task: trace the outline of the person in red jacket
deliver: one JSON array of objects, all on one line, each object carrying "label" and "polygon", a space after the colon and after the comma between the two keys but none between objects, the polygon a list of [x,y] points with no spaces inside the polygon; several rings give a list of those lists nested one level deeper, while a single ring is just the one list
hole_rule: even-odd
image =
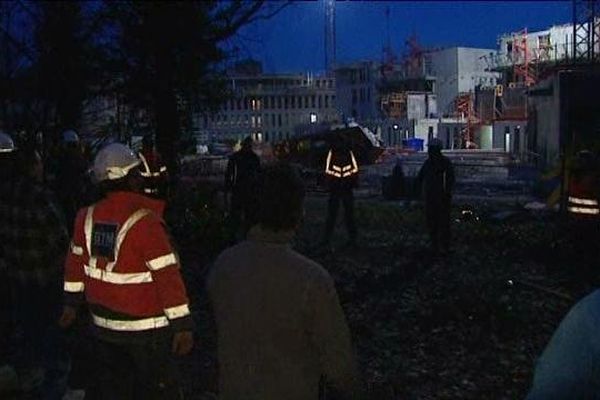
[{"label": "person in red jacket", "polygon": [[139,154],[142,168],[141,175],[143,176],[145,184],[143,190],[146,195],[156,198],[163,199],[167,199],[168,195],[168,185],[169,177],[166,165],[164,164],[161,156],[155,147],[153,137],[150,135],[145,135],[142,141],[142,148]]},{"label": "person in red jacket", "polygon": [[141,194],[144,185],[140,172],[140,161],[129,148],[121,144],[109,144],[98,153],[93,166],[94,175],[105,195],[102,200],[78,212],[69,253],[67,257],[64,282],[65,304],[60,323],[64,328],[70,326],[76,317],[78,306],[85,301],[91,314],[92,330],[96,339],[95,361],[97,369],[93,395],[99,399],[179,399],[180,395],[172,354],[183,355],[189,352],[193,346],[192,323],[185,287],[179,271],[179,259],[171,244],[161,216],[165,205],[163,201],[150,198]]}]

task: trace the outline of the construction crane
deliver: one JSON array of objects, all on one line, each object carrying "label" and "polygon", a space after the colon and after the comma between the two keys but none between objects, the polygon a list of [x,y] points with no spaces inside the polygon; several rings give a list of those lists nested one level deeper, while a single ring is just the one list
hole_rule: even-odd
[{"label": "construction crane", "polygon": [[334,72],[336,61],[336,40],[335,17],[335,0],[324,0],[325,16],[325,22],[324,26],[325,34],[325,68],[328,74],[330,74]]}]

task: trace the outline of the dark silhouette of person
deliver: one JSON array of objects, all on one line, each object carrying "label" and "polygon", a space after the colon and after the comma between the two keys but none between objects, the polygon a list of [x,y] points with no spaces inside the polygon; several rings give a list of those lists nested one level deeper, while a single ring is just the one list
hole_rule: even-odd
[{"label": "dark silhouette of person", "polygon": [[454,170],[452,164],[448,158],[442,155],[441,150],[443,146],[441,140],[434,138],[428,143],[428,152],[429,156],[421,168],[417,178],[417,187],[421,189],[424,197],[426,219],[430,237],[432,249],[434,253],[439,253],[441,244],[441,249],[445,252],[449,251],[450,245],[450,220],[451,200],[452,192],[455,181]]},{"label": "dark silhouette of person", "polygon": [[68,130],[62,133],[60,151],[55,164],[53,191],[57,194],[59,204],[65,217],[67,227],[71,233],[72,229],[78,209],[84,205],[87,201],[89,183],[87,171],[88,165],[83,153],[79,137],[75,131]]},{"label": "dark silhouette of person", "polygon": [[233,154],[229,159],[227,166],[225,177],[225,192],[231,194],[229,203],[230,221],[236,236],[245,237],[249,229],[256,223],[258,204],[257,189],[260,170],[260,160],[253,150],[253,141],[251,137],[246,137],[241,144],[241,149]]},{"label": "dark silhouette of person", "polygon": [[335,225],[340,204],[344,206],[344,218],[349,238],[348,244],[353,247],[356,246],[357,232],[354,215],[354,201],[353,190],[357,183],[359,169],[358,164],[346,137],[339,135],[334,139],[328,152],[325,164],[325,172],[328,183],[329,189],[328,213],[327,217],[325,235],[323,243],[326,247],[329,245]]}]

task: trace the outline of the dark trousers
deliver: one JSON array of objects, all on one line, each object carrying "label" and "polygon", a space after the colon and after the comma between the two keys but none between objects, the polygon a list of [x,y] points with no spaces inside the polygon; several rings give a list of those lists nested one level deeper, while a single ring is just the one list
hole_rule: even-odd
[{"label": "dark trousers", "polygon": [[99,339],[93,340],[95,380],[89,394],[89,399],[94,400],[177,400],[182,399],[182,394],[179,386],[177,370],[171,350],[172,339],[163,337],[136,343],[118,344]]},{"label": "dark trousers", "polygon": [[355,242],[357,234],[354,216],[354,203],[353,192],[350,188],[346,190],[331,190],[328,205],[328,214],[326,224],[325,241],[330,241],[336,222],[340,203],[342,203],[344,210],[344,219],[350,241]]},{"label": "dark trousers", "polygon": [[240,192],[234,190],[231,195],[230,214],[230,221],[232,229],[236,238],[245,238],[251,227],[257,223],[258,215],[258,205],[256,200],[253,196],[246,193]]},{"label": "dark trousers", "polygon": [[14,330],[14,323],[12,315],[11,300],[11,292],[8,277],[6,272],[0,265],[0,365],[4,365],[8,362],[9,350],[11,345],[10,340],[12,334]]},{"label": "dark trousers", "polygon": [[70,368],[70,360],[67,348],[65,334],[59,327],[57,322],[62,308],[62,287],[58,284],[44,286],[34,283],[26,283],[12,280],[11,285],[13,312],[15,324],[22,334],[16,340],[16,351],[14,355],[14,363],[18,370],[24,371],[34,367],[44,368],[45,376],[40,389],[41,399],[56,400],[61,399],[67,387],[67,381]]},{"label": "dark trousers", "polygon": [[449,249],[451,236],[450,229],[450,201],[426,201],[425,206],[427,225],[433,250],[436,251],[440,249],[440,245],[445,250]]}]

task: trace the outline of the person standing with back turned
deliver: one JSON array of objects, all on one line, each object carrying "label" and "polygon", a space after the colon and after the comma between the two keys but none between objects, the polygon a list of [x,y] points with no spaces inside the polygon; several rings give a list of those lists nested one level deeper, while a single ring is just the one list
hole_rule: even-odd
[{"label": "person standing with back turned", "polygon": [[104,147],[96,157],[93,168],[95,177],[105,194],[103,199],[89,207],[81,209],[77,216],[70,250],[66,263],[64,287],[66,304],[59,324],[65,328],[71,325],[76,317],[77,307],[85,298],[91,314],[93,334],[96,338],[95,349],[96,374],[95,399],[109,400],[154,399],[172,400],[181,398],[172,353],[183,355],[189,352],[193,346],[192,323],[186,292],[179,270],[179,259],[172,246],[161,216],[165,206],[164,202],[142,195],[143,181],[140,171],[140,161],[128,147],[115,143]]},{"label": "person standing with back turned", "polygon": [[216,261],[209,275],[207,287],[217,326],[218,336],[219,381],[220,400],[317,400],[319,395],[319,382],[323,376],[346,399],[357,398],[359,394],[349,330],[331,277],[322,266],[294,251],[289,244],[301,221],[303,213],[304,185],[298,174],[289,165],[281,164],[264,169],[263,174],[261,204],[259,223],[251,229],[248,239],[223,252]]},{"label": "person standing with back turned", "polygon": [[417,179],[417,188],[422,188],[425,204],[425,210],[427,225],[430,237],[432,250],[434,254],[439,253],[441,244],[441,251],[448,252],[450,248],[450,216],[452,191],[454,186],[455,180],[454,170],[452,164],[448,158],[442,155],[443,142],[439,139],[435,138],[428,143],[428,158],[420,169]]}]

